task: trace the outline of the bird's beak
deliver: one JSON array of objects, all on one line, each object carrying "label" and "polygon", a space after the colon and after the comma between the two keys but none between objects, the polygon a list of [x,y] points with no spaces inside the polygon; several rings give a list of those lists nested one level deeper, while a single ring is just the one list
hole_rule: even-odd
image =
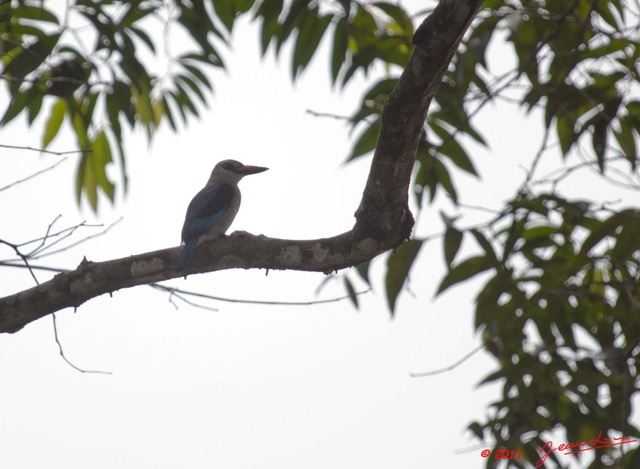
[{"label": "bird's beak", "polygon": [[263,172],[269,169],[270,168],[255,166],[248,165],[244,165],[236,169],[235,172],[242,175],[249,175],[258,173]]}]

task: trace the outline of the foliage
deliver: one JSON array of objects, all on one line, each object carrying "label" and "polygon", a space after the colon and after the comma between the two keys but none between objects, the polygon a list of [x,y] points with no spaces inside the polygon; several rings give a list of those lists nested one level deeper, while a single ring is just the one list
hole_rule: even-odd
[{"label": "foliage", "polygon": [[[482,225],[464,228],[448,218],[442,240],[448,272],[441,282],[438,294],[482,273],[485,281],[475,301],[475,324],[488,351],[496,358],[497,368],[483,382],[502,382],[502,398],[491,405],[487,419],[468,426],[475,435],[507,448],[524,448],[525,459],[509,461],[515,467],[528,467],[538,459],[545,432],[564,428],[569,442],[589,440],[602,430],[638,435],[638,430],[629,422],[631,401],[637,389],[636,359],[640,351],[640,237],[640,212],[636,206],[615,210],[597,199],[570,200],[560,195],[556,186],[581,167],[595,168],[605,180],[612,174],[624,174],[626,183],[637,191],[638,169],[640,50],[637,20],[640,14],[622,0],[604,2],[596,0],[488,0],[456,54],[434,100],[417,152],[413,184],[414,200],[420,210],[443,193],[457,206],[459,198],[456,178],[460,171],[478,177],[477,164],[467,150],[468,142],[488,146],[473,119],[487,104],[506,98],[527,113],[539,108],[546,133],[528,178],[496,216]],[[375,149],[383,107],[412,51],[413,19],[401,6],[385,1],[217,0],[210,2],[131,2],[75,0],[62,15],[47,8],[48,2],[0,2],[0,53],[4,66],[2,74],[11,95],[0,126],[25,115],[30,126],[42,111],[46,116],[42,138],[43,148],[52,143],[66,117],[77,137],[78,148],[85,151],[77,171],[76,189],[97,211],[99,191],[113,201],[117,183],[126,189],[126,162],[122,126],[144,128],[150,140],[163,120],[174,130],[200,113],[214,87],[207,71],[224,66],[218,48],[226,46],[239,16],[250,15],[259,26],[262,51],[281,55],[286,43],[291,43],[290,74],[295,81],[312,62],[324,37],[330,43],[329,72],[333,86],[345,87],[357,73],[365,74],[377,64],[390,72],[368,89],[348,122],[358,132],[347,161],[364,157]],[[426,239],[413,239],[387,258],[385,283],[388,305],[393,314],[406,281]],[[536,190],[533,179],[537,165],[554,137],[567,165],[546,191]],[[496,77],[487,58],[497,40],[512,48],[517,62],[513,69]],[[156,33],[169,31],[190,37],[190,46],[178,52],[162,50]],[[342,279],[357,308],[354,285],[361,279],[370,284],[368,263]],[[632,453],[622,456],[602,452],[593,463],[598,468],[608,459],[633,468]],[[149,70],[149,56],[156,60],[167,56],[167,69],[162,76]],[[115,157],[122,172],[119,183],[109,179],[106,169]],[[469,239],[477,245],[476,253],[458,260],[459,249]],[[79,33],[73,19],[92,25],[90,38]]]},{"label": "foliage", "polygon": [[[520,193],[490,225],[494,233],[490,242],[479,230],[470,233],[485,253],[451,266],[439,289],[439,294],[456,283],[485,271],[491,273],[475,301],[475,326],[481,330],[485,348],[498,360],[499,368],[485,378],[483,383],[502,382],[502,399],[491,404],[489,417],[485,423],[475,422],[468,427],[480,438],[491,435],[496,442],[496,447],[523,448],[529,459],[535,462],[540,456],[539,450],[547,440],[543,433],[563,425],[568,440],[572,442],[591,441],[602,431],[614,429],[626,435],[638,435],[639,430],[629,422],[631,415],[631,399],[637,390],[638,372],[635,359],[640,351],[640,251],[636,234],[640,221],[640,209],[627,209],[617,212],[582,201],[570,201],[546,192],[538,195]],[[553,453],[549,458],[561,465]]]},{"label": "foliage", "polygon": [[[114,201],[116,183],[108,177],[107,168],[116,154],[121,173],[120,181],[125,191],[127,182],[125,149],[123,143],[123,125],[143,127],[150,140],[164,117],[172,129],[176,130],[179,120],[186,124],[190,116],[199,116],[198,102],[205,106],[212,85],[205,72],[206,67],[222,67],[222,61],[210,33],[220,42],[226,42],[226,35],[213,21],[214,14],[198,1],[192,9],[180,1],[168,7],[163,1],[127,2],[76,0],[62,13],[47,9],[48,3],[38,1],[0,4],[0,54],[4,66],[1,77],[7,82],[11,98],[0,123],[3,127],[25,112],[31,126],[42,111],[46,116],[41,146],[46,149],[54,140],[66,117],[77,138],[77,148],[83,152],[77,168],[76,187],[78,203],[84,194],[93,209],[97,211],[99,191]],[[171,34],[187,33],[193,39],[193,47],[170,57],[165,76],[159,76],[149,71],[142,58],[147,54],[157,55],[157,45],[148,32],[154,26],[172,30]],[[94,28],[88,33],[79,24],[89,24]]]}]

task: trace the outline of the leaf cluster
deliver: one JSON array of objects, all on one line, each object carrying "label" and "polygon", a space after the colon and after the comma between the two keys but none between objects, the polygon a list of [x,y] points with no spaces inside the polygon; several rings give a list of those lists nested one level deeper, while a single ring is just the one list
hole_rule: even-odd
[{"label": "leaf cluster", "polygon": [[[207,94],[214,90],[205,70],[223,65],[214,40],[227,41],[226,33],[214,24],[215,12],[200,1],[189,7],[181,1],[173,5],[156,1],[120,2],[107,0],[97,1],[75,0],[63,11],[48,9],[52,2],[29,1],[21,2],[3,2],[0,6],[0,51],[3,67],[0,76],[7,84],[11,99],[4,111],[0,126],[6,126],[18,116],[26,114],[28,125],[32,125],[42,110],[45,121],[42,136],[42,149],[48,148],[58,134],[66,119],[76,137],[77,147],[81,152],[76,173],[76,192],[78,203],[84,196],[92,208],[97,211],[100,192],[113,202],[117,183],[109,175],[107,169],[116,156],[120,174],[119,181],[125,193],[127,185],[126,158],[123,127],[144,127],[150,140],[164,118],[175,131],[180,121],[186,124],[190,116],[199,116],[198,104],[207,106]],[[164,76],[151,72],[145,57],[157,58],[159,53],[158,41],[150,35],[154,27],[164,29],[164,34],[179,34],[178,29],[192,39],[190,47],[168,58],[169,66]]]},{"label": "leaf cluster", "polygon": [[[638,372],[637,361],[640,351],[640,244],[635,233],[640,225],[640,210],[627,209],[616,212],[597,208],[582,200],[570,201],[552,194],[533,195],[522,193],[508,204],[508,209],[493,221],[490,237],[475,229],[464,232],[475,240],[480,249],[479,255],[455,263],[457,248],[447,244],[454,236],[459,246],[462,235],[451,226],[444,238],[449,271],[440,284],[438,294],[482,272],[490,274],[475,300],[475,326],[481,333],[486,350],[496,358],[499,368],[484,379],[483,383],[497,382],[502,384],[502,398],[491,404],[487,421],[472,423],[469,428],[479,438],[491,438],[498,447],[523,447],[529,461],[534,462],[540,457],[538,450],[545,442],[543,433],[564,427],[569,441],[588,441],[609,430],[635,435],[639,430],[630,423],[632,396],[637,392]],[[554,454],[549,458],[561,465]]]}]

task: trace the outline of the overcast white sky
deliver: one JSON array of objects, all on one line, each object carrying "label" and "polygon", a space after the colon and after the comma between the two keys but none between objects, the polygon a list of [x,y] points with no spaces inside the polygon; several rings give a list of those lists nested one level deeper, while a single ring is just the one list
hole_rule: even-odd
[{"label": "overcast white sky", "polygon": [[[410,283],[411,295],[402,295],[394,321],[385,309],[381,261],[374,265],[375,292],[362,296],[358,312],[347,302],[302,307],[209,303],[217,312],[171,302],[167,295],[147,287],[119,291],[58,314],[59,335],[69,359],[82,368],[111,371],[111,375],[77,373],[59,357],[49,316],[15,334],[0,336],[0,398],[4,403],[0,418],[0,467],[16,469],[46,468],[262,468],[266,469],[484,467],[480,446],[464,429],[472,420],[483,418],[487,404],[498,396],[495,388],[475,385],[496,366],[483,351],[452,371],[428,378],[410,378],[409,373],[438,369],[458,360],[479,344],[472,327],[473,296],[481,282],[470,282],[435,300],[432,295],[444,272],[440,240],[424,247]],[[242,180],[243,206],[230,231],[239,230],[292,239],[322,238],[350,229],[367,174],[369,158],[343,167],[350,145],[347,129],[339,120],[311,117],[306,109],[345,115],[353,111],[368,80],[359,79],[342,93],[330,90],[325,51],[294,88],[289,82],[289,61],[260,60],[255,28],[242,23],[236,31],[233,54],[226,54],[228,73],[214,75],[216,92],[209,111],[177,135],[163,127],[149,148],[142,132],[128,133],[126,141],[131,186],[128,196],[111,209],[103,203],[99,218],[75,205],[73,189],[74,156],[69,156],[59,167],[32,181],[0,193],[2,238],[14,242],[40,237],[58,214],[57,227],[72,226],[82,221],[110,224],[121,216],[124,220],[104,235],[39,263],[71,269],[83,258],[100,261],[178,245],[186,205],[205,182],[215,162],[228,158],[270,167],[270,171]],[[462,202],[498,207],[524,175],[523,167],[536,152],[541,129],[537,115],[525,120],[497,105],[483,116],[481,127],[491,144],[491,152],[472,147],[481,182],[456,173]],[[287,301],[311,300],[324,275],[294,272],[225,271],[170,281],[164,284],[228,298]],[[3,149],[0,187],[43,168],[61,158]],[[0,144],[38,146],[41,126],[28,130],[22,121],[1,132]],[[26,270],[0,269],[0,296],[34,286]],[[452,207],[441,198],[437,207],[425,210],[416,229],[420,236],[441,231],[438,209]],[[344,295],[338,282],[330,282],[318,299]],[[53,149],[63,151],[74,147],[69,132],[56,139]],[[12,252],[0,245],[0,258],[9,258]],[[53,274],[37,272],[41,283]],[[474,213],[461,220],[472,224]],[[86,228],[77,237],[96,232]]]}]

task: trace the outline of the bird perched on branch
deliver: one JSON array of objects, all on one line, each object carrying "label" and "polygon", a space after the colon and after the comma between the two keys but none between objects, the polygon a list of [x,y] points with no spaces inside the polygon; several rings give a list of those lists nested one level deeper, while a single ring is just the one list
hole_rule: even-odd
[{"label": "bird perched on branch", "polygon": [[226,232],[238,212],[241,200],[241,194],[238,187],[238,183],[244,176],[258,173],[268,170],[264,167],[244,165],[236,160],[225,160],[220,162],[215,166],[205,187],[193,198],[188,207],[182,231],[182,240],[184,246],[177,264],[177,272],[181,271],[189,264],[197,245],[207,240],[218,238]]}]

